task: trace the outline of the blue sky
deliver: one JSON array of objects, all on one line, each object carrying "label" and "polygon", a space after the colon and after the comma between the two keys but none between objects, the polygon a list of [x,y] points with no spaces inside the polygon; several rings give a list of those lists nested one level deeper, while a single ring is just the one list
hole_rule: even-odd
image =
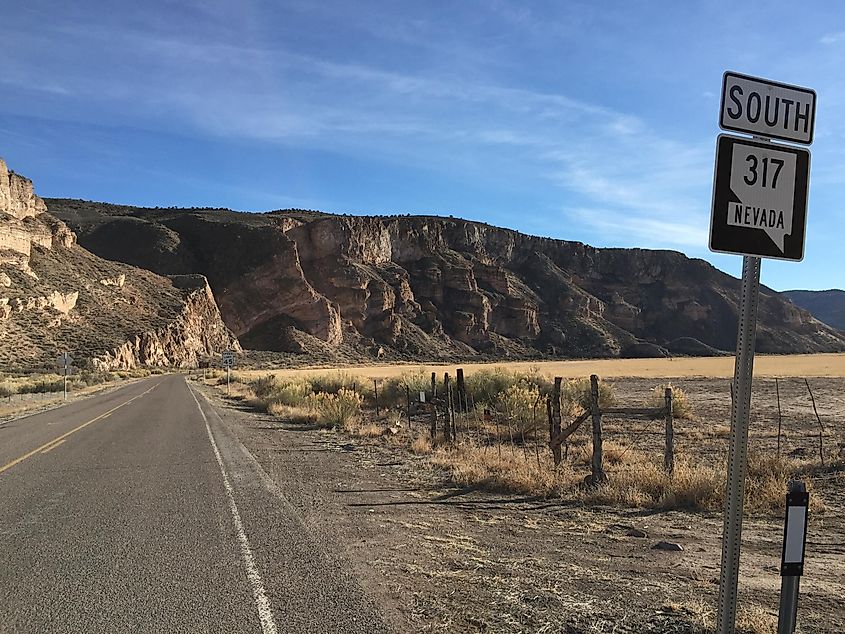
[{"label": "blue sky", "polygon": [[706,247],[722,72],[729,69],[811,87],[818,92],[816,136],[813,147],[807,253],[804,263],[763,262],[763,282],[776,289],[845,287],[845,24],[845,8],[836,2],[517,2],[470,0],[447,2],[281,2],[204,0],[67,3],[31,0],[4,7],[0,24],[0,153],[15,170],[34,179],[39,194],[155,206],[220,206],[243,210],[301,207],[344,213],[434,213],[480,220],[530,233],[606,246],[676,249],[738,275],[741,257],[711,255]]}]

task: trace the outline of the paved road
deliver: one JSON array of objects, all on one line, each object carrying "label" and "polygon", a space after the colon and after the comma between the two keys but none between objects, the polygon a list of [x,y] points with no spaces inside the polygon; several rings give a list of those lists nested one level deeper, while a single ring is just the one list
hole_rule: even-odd
[{"label": "paved road", "polygon": [[315,542],[284,498],[216,414],[213,407],[180,376],[153,377],[105,394],[0,426],[0,632],[156,632],[294,633],[303,632],[385,632],[380,616],[332,552],[335,546]]}]

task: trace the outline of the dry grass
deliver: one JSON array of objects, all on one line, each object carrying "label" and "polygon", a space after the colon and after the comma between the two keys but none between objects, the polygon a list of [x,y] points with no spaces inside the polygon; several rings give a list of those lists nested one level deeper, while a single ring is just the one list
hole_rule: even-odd
[{"label": "dry grass", "polygon": [[[595,374],[605,378],[624,377],[637,377],[661,379],[665,377],[706,377],[733,378],[735,358],[731,356],[718,357],[693,357],[638,359],[596,359],[565,361],[533,362],[519,362],[491,364],[469,363],[460,364],[468,377],[477,372],[499,366],[515,372],[541,372],[550,376],[585,377]],[[755,359],[755,377],[845,377],[845,353],[835,354],[784,355],[757,355]],[[454,372],[455,365],[409,365],[350,366],[343,369],[360,377],[385,379],[400,376],[416,368],[428,375],[433,371],[440,377],[446,372]],[[278,378],[287,378],[318,375],[327,373],[326,368],[309,370],[283,369],[272,371]],[[255,377],[266,373],[266,371],[248,371],[248,375]]]},{"label": "dry grass", "polygon": [[296,424],[317,424],[318,420],[318,413],[305,407],[285,405],[284,403],[272,402],[267,405],[267,412],[274,416]]},{"label": "dry grass", "polygon": [[579,478],[570,468],[563,466],[556,470],[547,459],[539,464],[533,460],[525,460],[522,452],[503,447],[482,447],[468,443],[464,443],[452,448],[442,448],[435,450],[431,457],[431,463],[449,470],[454,481],[460,485],[477,487],[491,491],[530,495],[551,495],[573,486]]},{"label": "dry grass", "polygon": [[429,433],[421,433],[412,440],[410,446],[412,453],[419,455],[428,455],[435,449]]},{"label": "dry grass", "polygon": [[346,431],[358,437],[371,438],[378,438],[383,436],[387,433],[387,429],[385,427],[371,423],[362,423],[356,424],[347,424]]},{"label": "dry grass", "polygon": [[[735,628],[736,634],[777,634],[777,619],[776,615],[755,604],[740,604],[737,610]],[[714,634],[716,625],[715,620],[716,615],[712,605],[703,600],[697,600],[680,603],[674,602],[665,603],[662,607],[663,611],[681,614],[693,625],[700,634]]]}]

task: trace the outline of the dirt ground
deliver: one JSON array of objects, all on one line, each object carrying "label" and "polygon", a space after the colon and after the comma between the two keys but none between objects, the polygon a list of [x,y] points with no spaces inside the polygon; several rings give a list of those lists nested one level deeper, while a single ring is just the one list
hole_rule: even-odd
[{"label": "dirt ground", "polygon": [[[665,511],[617,507],[588,507],[574,499],[505,495],[457,487],[446,472],[397,445],[294,424],[253,411],[207,387],[225,420],[285,493],[310,529],[331,538],[339,554],[350,564],[398,632],[477,632],[656,633],[707,632],[712,626],[718,594],[722,525],[721,513]],[[824,499],[825,511],[811,514],[799,613],[800,633],[845,633],[845,476],[840,469],[818,478],[812,493]],[[783,516],[745,515],[740,586],[739,632],[775,632]],[[698,411],[691,421],[676,421],[676,440],[679,453],[692,457],[722,458],[727,454],[730,396],[727,378],[662,378],[685,390]],[[803,377],[778,379],[783,430],[782,453],[809,459],[817,458],[819,430]],[[827,465],[838,459],[838,441],[845,439],[845,377],[811,378],[809,382],[826,432],[823,436]],[[774,379],[755,379],[750,451],[776,453],[778,413]],[[606,418],[604,438],[657,454],[662,451],[662,429],[649,422]],[[628,407],[644,403],[656,382],[654,378],[614,379],[618,399]],[[680,544],[683,551],[671,552],[652,548],[661,540]]]}]

